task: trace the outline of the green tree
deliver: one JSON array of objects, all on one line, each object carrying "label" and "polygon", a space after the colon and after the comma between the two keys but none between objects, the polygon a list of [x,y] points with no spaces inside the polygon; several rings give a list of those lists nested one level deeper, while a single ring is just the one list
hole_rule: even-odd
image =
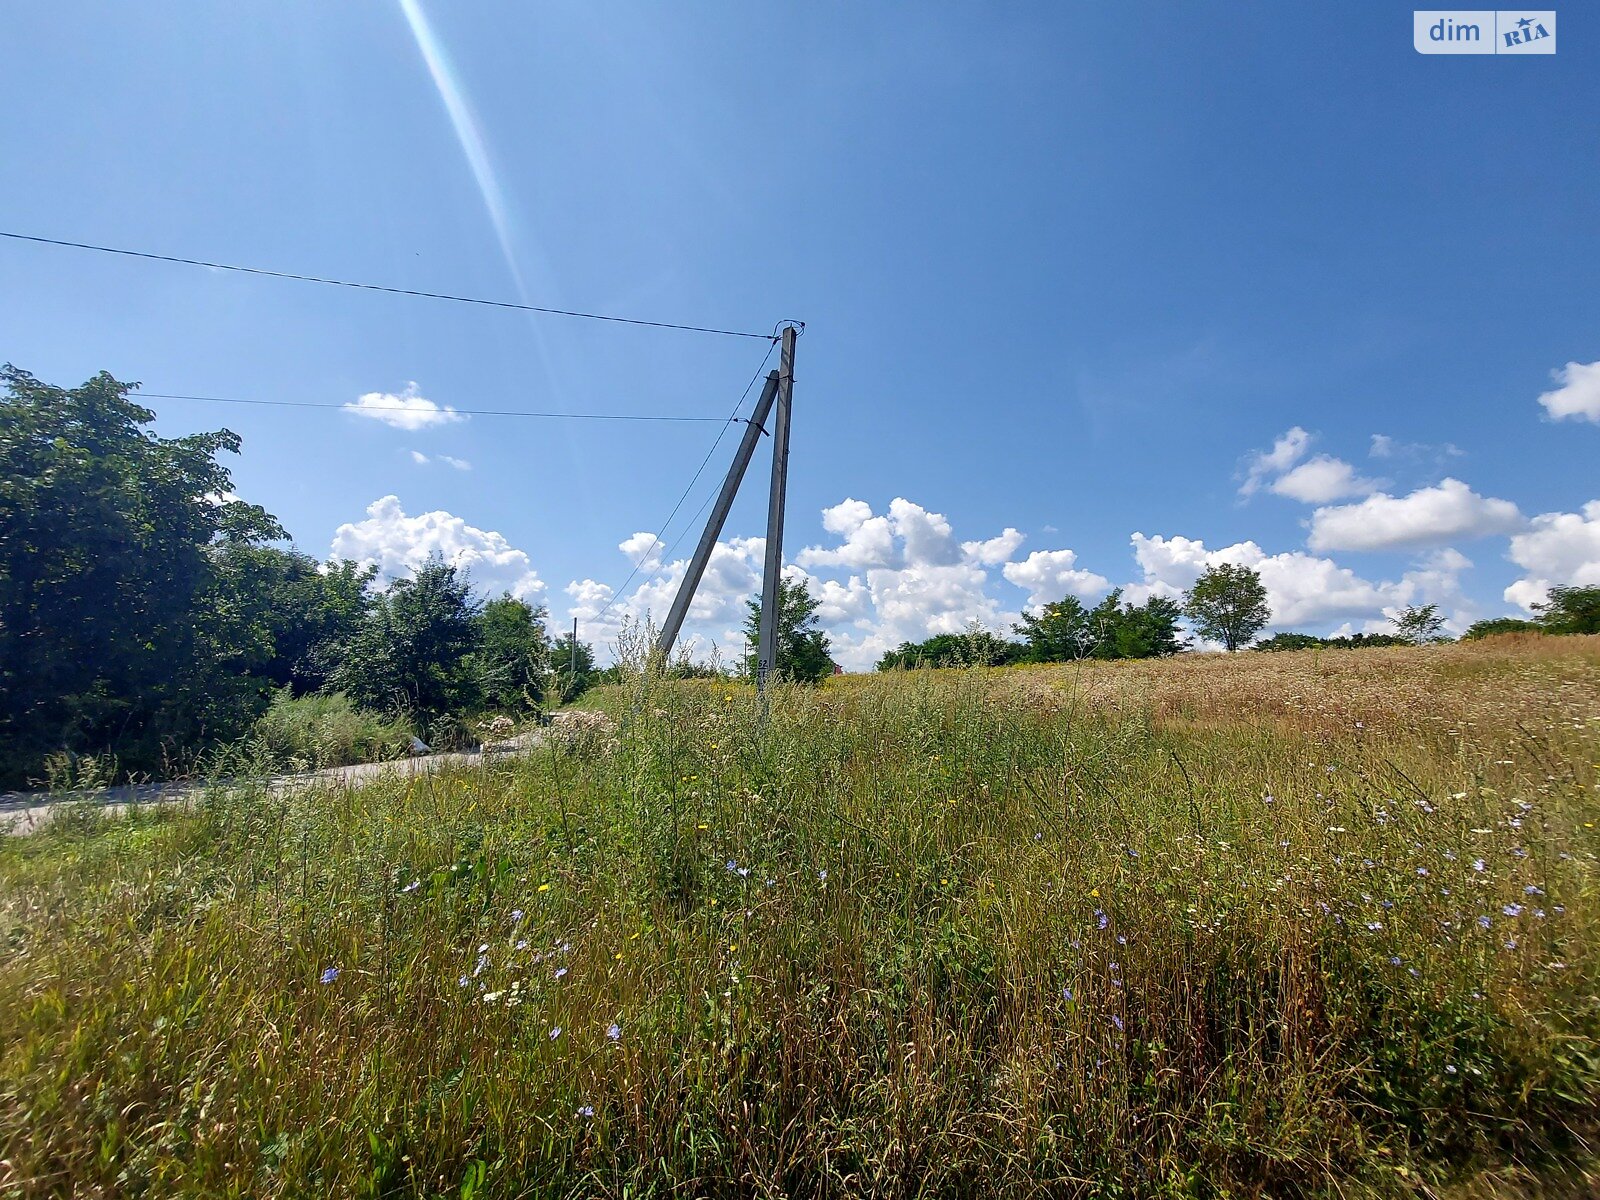
[{"label": "green tree", "polygon": [[1407,605],[1391,620],[1396,629],[1396,636],[1411,644],[1420,645],[1448,639],[1441,636],[1445,621],[1435,603],[1421,606]]},{"label": "green tree", "polygon": [[435,556],[412,576],[395,580],[377,599],[350,641],[329,683],[360,706],[385,713],[415,717],[425,727],[444,714],[471,711],[480,700],[470,655],[478,646],[478,616],[482,605],[472,599],[469,586],[455,568]]},{"label": "green tree", "polygon": [[471,656],[477,702],[486,708],[510,712],[536,708],[543,699],[546,675],[551,665],[549,640],[544,624],[545,610],[508,595],[486,602],[474,618],[477,645]]},{"label": "green tree", "polygon": [[1023,612],[1020,623],[1013,628],[1025,639],[1024,659],[1031,662],[1054,662],[1071,661],[1089,656],[1096,641],[1089,631],[1088,611],[1077,597],[1067,596],[1061,600],[1045,604],[1036,615]]},{"label": "green tree", "polygon": [[1145,658],[1170,656],[1187,647],[1179,631],[1180,605],[1167,597],[1151,596],[1142,606],[1127,605],[1122,609],[1114,638],[1118,658]]},{"label": "green tree", "polygon": [[1545,630],[1538,622],[1511,617],[1496,618],[1480,620],[1471,624],[1462,635],[1462,641],[1478,640],[1487,637],[1505,634],[1520,633],[1541,633]]},{"label": "green tree", "polygon": [[1546,601],[1533,605],[1541,627],[1547,632],[1555,634],[1589,634],[1600,633],[1600,586],[1557,586],[1550,588]]},{"label": "green tree", "polygon": [[896,650],[886,651],[877,664],[877,670],[1006,665],[1020,660],[1025,650],[1024,646],[999,637],[974,621],[964,632],[957,634],[938,634],[920,643],[904,642]]},{"label": "green tree", "polygon": [[[832,674],[835,668],[831,655],[830,638],[820,627],[816,615],[821,602],[811,596],[804,581],[782,577],[779,581],[779,597],[777,631],[777,662],[773,665],[778,674],[791,679],[808,682],[816,682]],[[751,644],[758,645],[762,603],[758,597],[747,602],[746,637]]]},{"label": "green tree", "polygon": [[237,622],[240,631],[230,640],[259,642],[265,645],[265,659],[249,669],[274,690],[288,685],[296,695],[321,688],[344,653],[345,646],[364,620],[374,601],[369,588],[377,570],[343,560],[323,564],[304,552],[272,546],[229,541],[214,548],[218,595],[211,611]]},{"label": "green tree", "polygon": [[1291,632],[1280,632],[1269,638],[1256,641],[1249,647],[1254,650],[1273,652],[1291,651],[1324,646],[1326,643],[1325,639],[1307,634]]},{"label": "green tree", "polygon": [[1194,585],[1185,594],[1183,613],[1189,617],[1203,636],[1221,641],[1229,652],[1249,643],[1271,618],[1266,590],[1257,571],[1245,566],[1225,563],[1206,568]]},{"label": "green tree", "polygon": [[146,430],[155,414],[129,399],[133,386],[102,372],[76,389],[55,388],[7,364],[0,372],[5,391],[0,400],[0,775],[12,783],[37,773],[44,754],[60,749],[116,755],[127,769],[154,770],[175,753],[204,739],[235,736],[266,701],[239,676],[271,655],[270,643],[227,611],[231,594],[217,567],[217,547],[282,539],[284,530],[262,508],[230,499],[231,478],[217,456],[238,451],[241,440],[227,429],[166,440]]}]

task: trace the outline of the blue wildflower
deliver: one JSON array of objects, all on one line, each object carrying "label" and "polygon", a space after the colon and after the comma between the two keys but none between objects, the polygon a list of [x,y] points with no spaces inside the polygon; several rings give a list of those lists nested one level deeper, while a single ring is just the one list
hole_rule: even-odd
[{"label": "blue wildflower", "polygon": [[322,984],[330,984],[336,980],[340,974],[340,968],[330,966],[321,973],[319,979]]}]

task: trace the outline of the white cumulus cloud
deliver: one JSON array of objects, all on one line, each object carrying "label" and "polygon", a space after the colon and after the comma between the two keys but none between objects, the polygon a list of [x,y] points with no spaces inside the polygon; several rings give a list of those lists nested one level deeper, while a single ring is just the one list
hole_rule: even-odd
[{"label": "white cumulus cloud", "polygon": [[1572,418],[1600,423],[1600,360],[1586,364],[1570,362],[1551,374],[1560,387],[1540,395],[1539,401],[1552,419]]},{"label": "white cumulus cloud", "polygon": [[1110,589],[1110,581],[1102,575],[1076,567],[1077,554],[1071,549],[1033,551],[1024,561],[1005,563],[1001,574],[1010,582],[1029,591],[1027,606],[1033,608],[1058,601],[1069,594],[1082,598],[1092,597]]},{"label": "white cumulus cloud", "polygon": [[1349,462],[1324,454],[1318,454],[1275,479],[1270,486],[1270,491],[1305,503],[1324,504],[1353,496],[1367,495],[1377,490],[1378,482],[1359,475]]},{"label": "white cumulus cloud", "polygon": [[1586,503],[1581,513],[1547,513],[1533,518],[1527,530],[1512,537],[1508,556],[1528,574],[1505,589],[1505,598],[1527,609],[1545,600],[1551,586],[1600,586],[1600,499]]},{"label": "white cumulus cloud", "polygon": [[377,392],[362,394],[356,401],[343,405],[344,411],[408,431],[416,431],[434,426],[467,420],[467,416],[446,405],[442,406],[420,395],[417,384],[411,381],[400,394]]},{"label": "white cumulus cloud", "polygon": [[1143,581],[1127,586],[1125,596],[1137,604],[1155,594],[1177,599],[1206,568],[1224,563],[1250,567],[1258,572],[1267,591],[1272,628],[1289,629],[1341,619],[1367,617],[1380,624],[1383,612],[1425,597],[1445,603],[1457,594],[1456,576],[1471,563],[1451,549],[1427,560],[1419,571],[1396,581],[1370,581],[1331,559],[1296,551],[1267,554],[1256,542],[1246,541],[1210,551],[1200,539],[1135,533],[1131,539],[1135,558],[1143,573]]},{"label": "white cumulus cloud", "polygon": [[980,541],[969,541],[961,543],[961,550],[966,559],[988,567],[1007,563],[1027,536],[1014,528],[1007,527],[1001,534],[989,539]]},{"label": "white cumulus cloud", "polygon": [[1447,478],[1434,486],[1418,489],[1401,498],[1379,492],[1356,504],[1319,508],[1312,515],[1308,546],[1314,550],[1381,550],[1442,543],[1453,540],[1514,532],[1526,522],[1513,502],[1479,495],[1459,479]]},{"label": "white cumulus cloud", "polygon": [[331,556],[377,567],[382,578],[392,579],[413,573],[434,555],[467,572],[477,592],[493,594],[505,591],[530,602],[538,602],[545,588],[526,553],[512,546],[501,533],[474,528],[462,518],[441,510],[412,516],[406,514],[397,496],[387,495],[368,506],[366,520],[339,525],[332,542]]}]

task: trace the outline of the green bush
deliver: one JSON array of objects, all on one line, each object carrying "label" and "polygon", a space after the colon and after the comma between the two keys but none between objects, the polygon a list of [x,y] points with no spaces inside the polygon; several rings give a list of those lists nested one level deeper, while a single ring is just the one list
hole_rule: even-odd
[{"label": "green bush", "polygon": [[343,693],[312,693],[295,697],[287,687],[275,692],[268,709],[253,726],[253,735],[274,762],[299,769],[338,766],[399,757],[407,752],[414,732],[408,722],[399,718],[387,718],[356,707]]}]

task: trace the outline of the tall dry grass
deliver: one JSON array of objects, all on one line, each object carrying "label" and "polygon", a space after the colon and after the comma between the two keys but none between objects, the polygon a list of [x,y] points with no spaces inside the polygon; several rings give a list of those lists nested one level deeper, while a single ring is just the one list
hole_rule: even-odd
[{"label": "tall dry grass", "polygon": [[217,790],[195,814],[147,813],[86,828],[82,821],[0,847],[0,1180],[16,1194],[223,1195],[1405,1195],[1576,1170],[1600,1110],[1600,902],[1595,889],[1600,765],[1600,638],[1412,649],[1326,652],[843,679],[817,691],[779,688],[765,717],[744,687],[640,680],[600,698],[623,732],[449,774],[273,798],[262,789]]}]

